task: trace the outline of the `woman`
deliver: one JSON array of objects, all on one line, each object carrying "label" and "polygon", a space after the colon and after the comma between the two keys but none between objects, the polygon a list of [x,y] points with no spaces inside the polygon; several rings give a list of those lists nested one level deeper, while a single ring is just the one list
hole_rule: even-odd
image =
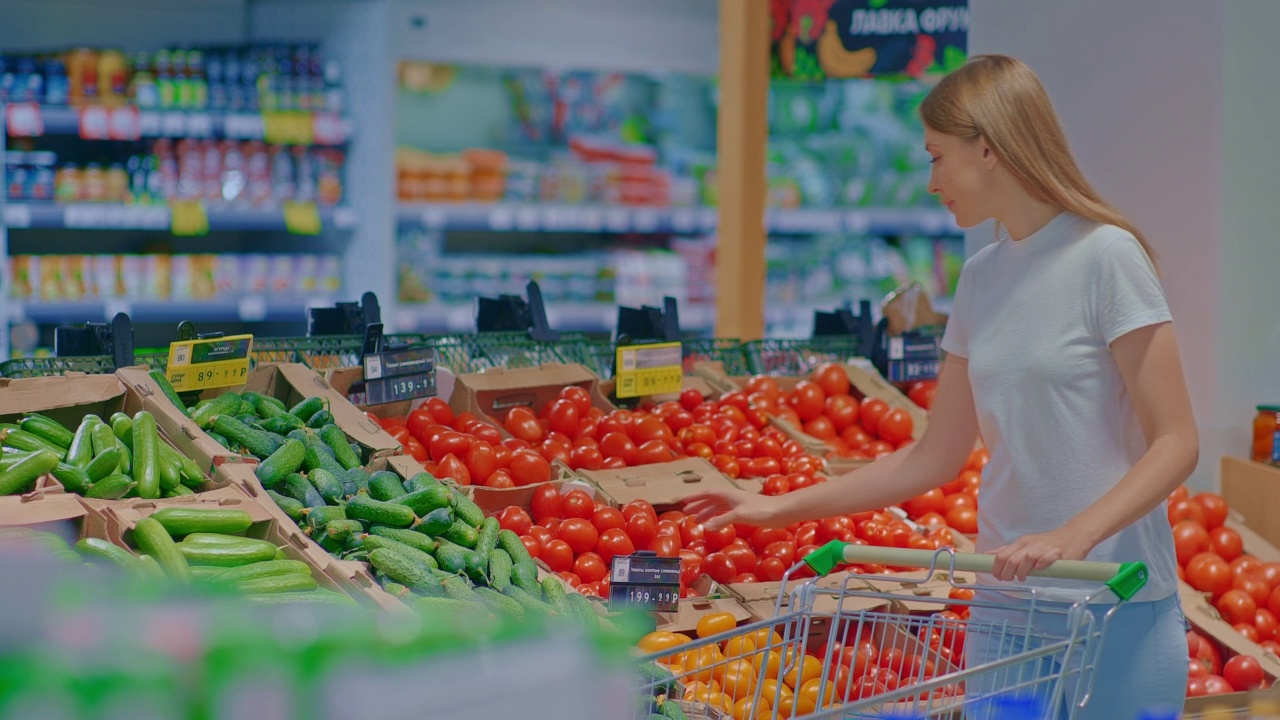
[{"label": "woman", "polygon": [[[1128,720],[1152,705],[1181,707],[1187,676],[1184,623],[1177,597],[1176,557],[1163,500],[1192,473],[1198,459],[1197,434],[1167,305],[1145,240],[1135,226],[1098,196],[1078,169],[1045,90],[1029,67],[1009,56],[979,56],[938,83],[921,106],[926,148],[933,162],[930,189],[966,228],[994,218],[1000,238],[965,263],[942,345],[946,354],[927,432],[920,441],[839,480],[778,497],[719,491],[689,499],[685,508],[712,530],[731,522],[782,527],[801,520],[876,509],[911,498],[957,475],[980,433],[991,454],[984,473],[979,515],[978,551],[996,555],[991,583],[1019,582],[1053,601],[1074,602],[1099,589],[1067,581],[1028,580],[1028,573],[1062,559],[1147,563],[1151,577],[1139,595],[1118,608],[1105,638],[1090,702],[1077,717]],[[994,647],[971,634],[966,657],[971,667],[1020,648]],[[974,624],[1012,619],[995,610],[974,608]],[[981,692],[971,681],[969,697]]]}]

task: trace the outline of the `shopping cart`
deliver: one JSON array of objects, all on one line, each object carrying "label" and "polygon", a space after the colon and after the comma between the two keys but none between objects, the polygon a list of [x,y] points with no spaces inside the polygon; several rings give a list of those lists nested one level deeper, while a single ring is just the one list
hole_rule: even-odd
[{"label": "shopping cart", "polygon": [[[959,578],[992,571],[993,556],[957,553],[950,548],[934,551],[862,546],[833,541],[788,570],[779,588],[772,618],[657,651],[643,658],[645,672],[640,691],[641,712],[681,716],[664,704],[673,703],[690,719],[839,718],[893,718],[989,720],[1070,718],[1087,704],[1103,641],[1117,604],[1133,597],[1147,580],[1145,565],[1061,561],[1034,575],[1101,583],[1100,589],[1073,605],[1044,600],[1040,591],[964,584]],[[909,576],[863,575],[832,570],[850,564],[927,569]],[[975,590],[976,596],[952,592],[948,588]],[[1087,606],[1095,602],[1108,609],[1096,613]],[[976,619],[1003,616],[993,621]]]}]

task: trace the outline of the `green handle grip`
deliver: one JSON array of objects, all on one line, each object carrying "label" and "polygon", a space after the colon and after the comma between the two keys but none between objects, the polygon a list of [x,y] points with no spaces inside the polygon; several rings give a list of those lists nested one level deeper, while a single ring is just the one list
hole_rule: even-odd
[{"label": "green handle grip", "polygon": [[[888,566],[942,569],[991,574],[995,559],[993,555],[910,549],[849,544],[836,540],[807,555],[804,560],[818,575],[825,576],[842,563],[875,564]],[[1050,578],[1089,581],[1104,583],[1120,597],[1127,600],[1137,593],[1147,582],[1147,567],[1141,562],[1119,564],[1069,560],[1060,560],[1041,570],[1032,571],[1031,576]]]}]

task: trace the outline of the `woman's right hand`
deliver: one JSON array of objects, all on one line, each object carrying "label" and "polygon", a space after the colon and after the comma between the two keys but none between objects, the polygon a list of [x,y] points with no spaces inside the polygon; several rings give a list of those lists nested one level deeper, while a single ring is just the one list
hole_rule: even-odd
[{"label": "woman's right hand", "polygon": [[716,490],[691,496],[685,499],[683,506],[686,514],[693,517],[709,531],[717,530],[733,523],[741,523],[759,527],[772,527],[786,525],[776,520],[780,511],[778,498],[734,489],[736,490]]}]

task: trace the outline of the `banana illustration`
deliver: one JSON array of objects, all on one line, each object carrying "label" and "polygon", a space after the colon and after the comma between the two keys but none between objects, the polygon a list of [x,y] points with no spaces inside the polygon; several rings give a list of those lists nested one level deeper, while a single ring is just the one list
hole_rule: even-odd
[{"label": "banana illustration", "polygon": [[829,78],[849,78],[865,76],[875,64],[877,57],[874,47],[867,47],[852,52],[846,49],[840,39],[836,22],[832,20],[828,20],[817,45],[817,55],[821,66]]},{"label": "banana illustration", "polygon": [[779,43],[779,50],[778,54],[782,69],[784,74],[789,77],[793,75],[795,70],[796,50],[796,38],[788,24],[786,31]]}]

